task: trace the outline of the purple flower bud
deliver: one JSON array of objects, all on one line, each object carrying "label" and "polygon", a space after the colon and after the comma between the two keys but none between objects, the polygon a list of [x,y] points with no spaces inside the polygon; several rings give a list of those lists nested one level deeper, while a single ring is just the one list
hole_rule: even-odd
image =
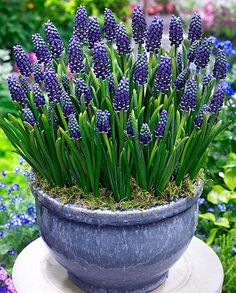
[{"label": "purple flower bud", "polygon": [[224,101],[225,91],[223,86],[221,85],[220,85],[217,90],[214,94],[210,101],[209,108],[211,113],[213,114],[217,114],[221,109],[223,105]]},{"label": "purple flower bud", "polygon": [[200,40],[202,35],[202,20],[200,15],[196,13],[194,13],[194,15],[192,17],[189,25],[188,38],[192,43],[197,40]]},{"label": "purple flower bud", "polygon": [[128,78],[123,77],[120,81],[114,97],[113,102],[113,106],[115,110],[115,111],[119,112],[122,111],[127,111],[129,108],[129,103],[130,99],[129,94],[129,82]]},{"label": "purple flower bud", "polygon": [[105,37],[108,41],[112,41],[115,40],[116,36],[117,24],[115,19],[113,15],[111,10],[107,8],[105,8],[104,15],[104,27]]},{"label": "purple flower bud", "polygon": [[51,62],[52,61],[52,57],[50,52],[45,42],[39,33],[32,35],[32,40],[34,48],[35,53],[38,61],[40,63],[45,63],[47,64]]},{"label": "purple flower bud", "polygon": [[55,104],[53,103],[49,103],[48,108],[48,120],[51,125],[53,122],[54,127],[55,126],[58,124],[59,120],[55,110]]},{"label": "purple flower bud", "polygon": [[84,98],[86,108],[88,107],[92,99],[92,96],[90,91],[87,85],[83,79],[82,78],[78,78],[77,80],[76,78],[76,82],[75,93],[77,98],[81,103],[81,98],[83,94]]},{"label": "purple flower bud", "polygon": [[41,84],[39,83],[43,82],[43,75],[41,65],[37,62],[36,61],[33,65],[34,79],[36,83]]},{"label": "purple flower bud", "polygon": [[110,129],[109,116],[110,118],[110,112],[107,110],[101,111],[103,110],[97,110],[96,115],[96,124],[95,126],[97,130],[101,133],[108,133]]},{"label": "purple flower bud", "polygon": [[183,63],[182,54],[183,53],[179,52],[177,54],[177,65],[178,73],[180,74],[182,72],[183,68]]},{"label": "purple flower bud", "polygon": [[155,130],[155,134],[157,138],[162,137],[163,137],[165,130],[167,120],[168,116],[168,114],[166,110],[162,110],[161,115],[160,113],[160,118],[159,118],[157,126]]},{"label": "purple flower bud", "polygon": [[112,74],[111,72],[107,78],[108,84],[108,89],[110,93],[114,93],[115,89],[114,80],[113,72]]},{"label": "purple flower bud", "polygon": [[147,145],[149,144],[152,139],[152,135],[149,127],[148,124],[144,123],[143,122],[139,135],[139,139],[142,144]]},{"label": "purple flower bud", "polygon": [[177,49],[183,41],[183,27],[182,22],[180,18],[174,15],[173,14],[170,21],[169,34],[169,39],[172,47],[174,44]]},{"label": "purple flower bud", "polygon": [[197,98],[197,84],[195,80],[193,79],[187,83],[186,89],[182,97],[180,105],[180,109],[183,111],[187,111],[188,112],[190,110],[194,110],[196,106]]},{"label": "purple flower bud", "polygon": [[69,133],[71,138],[78,140],[81,138],[80,128],[75,116],[76,115],[71,115],[69,116],[68,127]]},{"label": "purple flower bud", "polygon": [[84,68],[83,60],[83,56],[80,44],[79,39],[73,36],[69,41],[68,52],[68,61],[71,72],[79,74]]},{"label": "purple flower bud", "polygon": [[22,106],[26,105],[27,103],[27,97],[20,84],[16,77],[17,76],[12,75],[8,77],[7,82],[8,80],[8,85],[12,100],[17,102]]},{"label": "purple flower bud", "polygon": [[210,111],[209,106],[205,104],[199,112],[196,118],[195,117],[194,123],[195,127],[199,128],[200,129],[202,125],[204,116],[204,112],[205,113]]},{"label": "purple flower bud", "polygon": [[93,60],[94,66],[94,72],[97,78],[101,78],[104,79],[108,76],[110,75],[110,62],[106,49],[105,44],[102,42],[98,42],[94,44]]},{"label": "purple flower bud", "polygon": [[177,78],[174,82],[176,89],[178,90],[182,89],[185,85],[190,75],[190,70],[191,69],[187,68],[185,69],[179,74]]},{"label": "purple flower bud", "polygon": [[213,70],[213,74],[216,79],[224,79],[226,78],[227,68],[227,62],[226,58],[225,51],[221,49],[218,49]]},{"label": "purple flower bud", "polygon": [[88,20],[86,8],[83,6],[79,6],[77,9],[75,17],[74,22],[73,34],[78,38],[81,44],[82,44],[87,41],[88,25]]},{"label": "purple flower bud", "polygon": [[64,45],[61,38],[59,33],[57,29],[54,25],[49,19],[45,25],[45,28],[47,40],[50,47],[50,49],[54,58],[57,60],[59,60],[64,50]]},{"label": "purple flower bud", "polygon": [[143,44],[145,41],[147,33],[147,24],[146,22],[144,13],[142,11],[140,6],[138,6],[134,9],[132,17],[132,25],[133,37],[136,44]]},{"label": "purple flower bud", "polygon": [[88,28],[88,36],[89,48],[91,49],[93,48],[95,43],[101,41],[101,35],[100,28],[97,17],[89,17]]},{"label": "purple flower bud", "polygon": [[195,60],[194,62],[198,69],[203,68],[205,68],[208,64],[210,59],[211,49],[211,43],[206,37],[202,42],[198,49],[196,53]]},{"label": "purple flower bud", "polygon": [[70,93],[70,84],[69,77],[65,74],[63,74],[62,77],[62,83],[64,90],[68,93]]},{"label": "purple flower bud", "polygon": [[196,40],[196,41],[193,42],[191,46],[187,55],[187,57],[189,61],[190,62],[194,62],[196,55],[197,52],[199,47],[200,42]]},{"label": "purple flower bud", "polygon": [[127,134],[131,137],[134,137],[134,130],[132,126],[131,116],[129,116],[127,123],[126,130]]},{"label": "purple flower bud", "polygon": [[23,75],[20,79],[20,84],[23,90],[26,95],[29,93],[30,93],[31,90],[26,77],[24,76]]},{"label": "purple flower bud", "polygon": [[28,123],[32,126],[36,125],[37,123],[37,122],[32,112],[29,108],[23,108],[22,110],[23,116],[23,120]]},{"label": "purple flower bud", "polygon": [[202,83],[203,85],[203,92],[204,90],[212,79],[213,79],[213,75],[209,74],[207,75],[205,75]]},{"label": "purple flower bud", "polygon": [[148,74],[148,60],[147,55],[144,51],[143,53],[139,55],[135,66],[134,75],[134,81],[138,82],[139,85],[142,85],[146,83],[147,82]]},{"label": "purple flower bud", "polygon": [[69,96],[66,92],[63,92],[61,98],[61,103],[63,112],[65,116],[65,117],[69,117],[71,114],[75,114],[75,109],[73,104]]},{"label": "purple flower bud", "polygon": [[41,90],[39,85],[37,84],[35,84],[33,88],[34,98],[34,102],[37,108],[39,108],[43,107],[46,103],[46,102],[43,92]]},{"label": "purple flower bud", "polygon": [[128,34],[123,23],[120,23],[117,27],[116,39],[116,43],[118,54],[121,55],[125,53],[128,54],[130,54],[131,50],[130,41]]},{"label": "purple flower bud", "polygon": [[28,77],[29,76],[33,73],[33,68],[31,63],[26,53],[22,47],[23,46],[18,45],[13,47],[14,53],[15,58],[17,66],[21,74]]},{"label": "purple flower bud", "polygon": [[161,56],[159,63],[159,64],[155,77],[155,85],[158,91],[165,93],[168,89],[170,85],[172,76],[172,69],[171,62],[171,58],[167,56]]},{"label": "purple flower bud", "polygon": [[161,19],[155,16],[152,21],[151,25],[149,26],[147,34],[146,47],[147,51],[153,53],[158,53],[161,45],[161,41],[163,32],[163,19]]},{"label": "purple flower bud", "polygon": [[44,73],[44,80],[45,88],[48,93],[49,98],[50,102],[54,102],[58,103],[61,97],[62,93],[62,89],[60,84],[58,80],[57,79],[55,71],[51,70],[46,70]]}]

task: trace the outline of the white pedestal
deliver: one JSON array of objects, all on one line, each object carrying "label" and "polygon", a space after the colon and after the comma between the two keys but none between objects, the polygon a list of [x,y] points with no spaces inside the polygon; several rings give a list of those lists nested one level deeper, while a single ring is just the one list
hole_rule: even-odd
[{"label": "white pedestal", "polygon": [[[220,293],[223,282],[223,268],[217,256],[212,249],[199,239],[194,237],[185,253],[179,261],[170,269],[169,276],[166,282],[151,293]],[[52,258],[46,246],[41,238],[39,238],[26,247],[17,258],[13,270],[13,280],[17,293],[86,293],[74,285],[69,279],[66,270]]]}]

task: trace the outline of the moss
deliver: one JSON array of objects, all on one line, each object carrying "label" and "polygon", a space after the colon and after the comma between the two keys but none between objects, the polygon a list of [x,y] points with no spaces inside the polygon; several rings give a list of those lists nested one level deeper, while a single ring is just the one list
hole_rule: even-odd
[{"label": "moss", "polygon": [[71,187],[54,187],[49,184],[46,180],[36,176],[35,184],[42,190],[47,193],[52,197],[60,199],[63,204],[70,203],[81,205],[91,209],[102,208],[107,208],[113,210],[121,210],[134,208],[138,208],[143,209],[156,205],[162,205],[179,198],[184,197],[193,196],[196,188],[199,181],[203,176],[203,172],[201,172],[195,180],[191,180],[187,176],[183,181],[180,186],[176,186],[175,181],[170,181],[163,193],[158,196],[154,196],[153,192],[142,191],[140,187],[133,181],[132,184],[132,192],[129,200],[124,200],[117,202],[113,199],[112,193],[103,188],[100,189],[101,194],[100,197],[95,197],[92,193],[85,195],[83,191],[76,185]]}]

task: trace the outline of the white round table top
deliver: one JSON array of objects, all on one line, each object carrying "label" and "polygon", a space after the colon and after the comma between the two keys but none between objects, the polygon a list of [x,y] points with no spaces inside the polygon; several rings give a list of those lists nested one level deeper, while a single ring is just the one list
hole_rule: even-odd
[{"label": "white round table top", "polygon": [[[196,237],[194,237],[185,253],[174,266],[170,269],[168,278],[165,283],[151,293],[220,293],[223,282],[223,268],[215,252],[207,245]],[[80,289],[73,284],[68,277],[67,271],[59,264],[55,261],[41,238],[38,238],[26,247],[17,258],[13,270],[13,280],[17,293],[86,293]]]}]

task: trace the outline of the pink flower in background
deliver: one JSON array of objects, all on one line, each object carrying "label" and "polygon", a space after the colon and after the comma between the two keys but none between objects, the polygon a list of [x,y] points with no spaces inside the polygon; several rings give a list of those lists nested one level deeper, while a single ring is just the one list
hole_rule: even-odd
[{"label": "pink flower in background", "polygon": [[206,4],[199,12],[202,18],[204,26],[209,27],[213,26],[215,24],[216,16],[217,12],[213,3],[213,1],[209,0]]},{"label": "pink flower in background", "polygon": [[0,292],[16,293],[16,291],[14,287],[13,282],[11,278],[9,278],[7,271],[2,267],[0,265]]},{"label": "pink flower in background", "polygon": [[[30,52],[27,54],[30,61],[32,63],[36,62],[37,60],[36,54],[34,52]],[[13,71],[18,73],[19,72],[18,68],[16,64],[14,64],[13,67]]]}]

